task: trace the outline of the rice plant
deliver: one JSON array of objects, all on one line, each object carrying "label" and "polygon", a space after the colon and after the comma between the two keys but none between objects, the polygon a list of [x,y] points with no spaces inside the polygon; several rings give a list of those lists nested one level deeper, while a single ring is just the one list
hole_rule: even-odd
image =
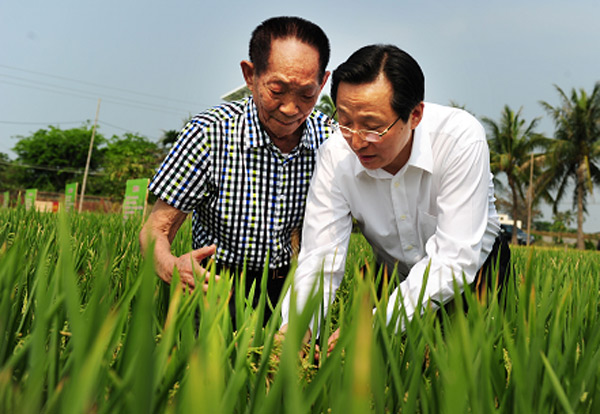
[{"label": "rice plant", "polygon": [[[245,297],[255,294],[237,288],[230,298],[230,287],[245,284],[227,274],[217,283],[212,278],[208,294],[184,292],[176,274],[171,285],[164,284],[154,273],[151,258],[142,258],[137,241],[140,219],[122,220],[120,215],[40,213],[19,208],[0,211],[0,413],[187,413],[191,412],[276,413],[378,412],[385,413],[539,412],[600,413],[600,281],[600,263],[597,252],[513,247],[514,282],[499,295],[493,291],[481,298],[470,292],[455,298],[454,311],[426,306],[407,322],[400,303],[390,324],[384,311],[397,276],[375,268],[371,252],[360,235],[353,235],[345,279],[332,310],[307,345],[303,340],[313,314],[321,307],[319,299],[310,300],[302,314],[292,313],[286,337],[278,335],[280,302],[265,328],[262,323],[264,309],[270,305],[263,296],[254,310]],[[179,232],[173,249],[180,254],[191,248],[189,221]],[[327,356],[327,338],[338,327],[341,334],[336,348]],[[238,313],[233,327],[228,311],[228,300],[235,300]],[[378,296],[375,283],[383,283],[382,294]],[[399,333],[394,326],[405,323],[405,330]],[[469,306],[463,311],[462,300]]]}]

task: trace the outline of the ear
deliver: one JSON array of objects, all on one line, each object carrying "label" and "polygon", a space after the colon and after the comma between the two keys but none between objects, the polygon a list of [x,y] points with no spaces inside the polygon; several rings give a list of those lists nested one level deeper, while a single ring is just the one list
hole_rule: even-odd
[{"label": "ear", "polygon": [[252,62],[246,60],[242,60],[240,64],[245,81],[248,88],[254,93],[253,87],[254,85],[254,66]]},{"label": "ear", "polygon": [[320,92],[322,91],[325,85],[328,80],[330,75],[330,71],[326,71],[323,77],[323,79],[322,83],[320,87]]},{"label": "ear", "polygon": [[410,128],[415,129],[420,123],[423,117],[424,106],[424,102],[421,101],[419,104],[417,104],[410,114],[409,119]]}]

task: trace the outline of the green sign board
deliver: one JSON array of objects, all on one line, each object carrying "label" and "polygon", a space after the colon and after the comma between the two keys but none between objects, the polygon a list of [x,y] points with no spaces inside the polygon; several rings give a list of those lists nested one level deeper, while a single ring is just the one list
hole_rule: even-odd
[{"label": "green sign board", "polygon": [[128,218],[133,215],[137,214],[144,215],[146,207],[147,201],[149,179],[145,178],[141,179],[128,180],[126,184],[126,191],[123,206],[123,217]]},{"label": "green sign board", "polygon": [[9,191],[5,191],[3,194],[3,208],[8,208],[9,206],[10,193]]},{"label": "green sign board", "polygon": [[66,184],[65,191],[65,211],[67,212],[74,211],[76,206],[76,202],[78,189],[78,183],[70,183]]},{"label": "green sign board", "polygon": [[37,196],[37,189],[27,189],[25,195],[25,206],[26,210],[29,210],[35,208],[35,204]]}]

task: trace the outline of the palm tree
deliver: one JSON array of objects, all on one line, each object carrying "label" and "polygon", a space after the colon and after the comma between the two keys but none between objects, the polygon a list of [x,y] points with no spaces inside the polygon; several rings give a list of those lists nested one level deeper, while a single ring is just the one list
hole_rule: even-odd
[{"label": "palm tree", "polygon": [[544,179],[549,189],[557,191],[554,202],[554,211],[556,212],[558,204],[564,196],[570,183],[574,183],[573,206],[576,206],[577,216],[577,249],[584,249],[583,226],[583,217],[586,212],[588,194],[592,193],[594,184],[600,183],[600,82],[597,82],[590,96],[581,88],[578,94],[577,89],[573,89],[569,98],[562,89],[555,85],[561,100],[560,105],[553,106],[546,102],[540,103],[553,118],[555,125],[555,137],[549,157],[549,169]]},{"label": "palm tree", "polygon": [[[524,187],[528,184],[531,165],[531,155],[534,150],[545,147],[549,140],[534,131],[540,119],[536,118],[527,125],[525,120],[521,118],[521,109],[516,113],[506,105],[501,114],[501,119],[499,124],[485,116],[482,120],[489,130],[490,166],[494,174],[504,173],[508,183],[510,196],[511,216],[516,221],[522,211],[519,207],[525,199]],[[534,167],[540,168],[544,154],[536,154],[533,158]],[[511,243],[517,244],[517,232],[513,231]],[[495,180],[496,185],[501,188],[502,184]]]}]

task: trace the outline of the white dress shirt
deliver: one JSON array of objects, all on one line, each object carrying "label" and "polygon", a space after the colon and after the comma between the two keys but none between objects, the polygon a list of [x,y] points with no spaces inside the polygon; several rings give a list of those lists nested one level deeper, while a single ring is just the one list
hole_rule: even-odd
[{"label": "white dress shirt", "polygon": [[[326,313],[343,278],[353,216],[371,246],[380,264],[387,263],[390,270],[396,265],[402,281],[390,297],[386,311],[388,324],[394,311],[397,295],[401,295],[409,320],[413,316],[422,286],[425,269],[431,263],[424,298],[446,303],[454,297],[453,278],[463,291],[463,271],[467,283],[472,283],[491,250],[500,227],[494,203],[494,189],[489,164],[489,152],[483,127],[472,115],[460,109],[425,103],[422,121],[415,130],[411,154],[407,163],[394,176],[382,169],[366,170],[338,130],[320,149],[307,201],[301,247],[295,279],[298,309],[302,308],[314,290],[322,270],[324,274],[324,305]],[[289,322],[289,291],[283,303],[283,323]]]}]

